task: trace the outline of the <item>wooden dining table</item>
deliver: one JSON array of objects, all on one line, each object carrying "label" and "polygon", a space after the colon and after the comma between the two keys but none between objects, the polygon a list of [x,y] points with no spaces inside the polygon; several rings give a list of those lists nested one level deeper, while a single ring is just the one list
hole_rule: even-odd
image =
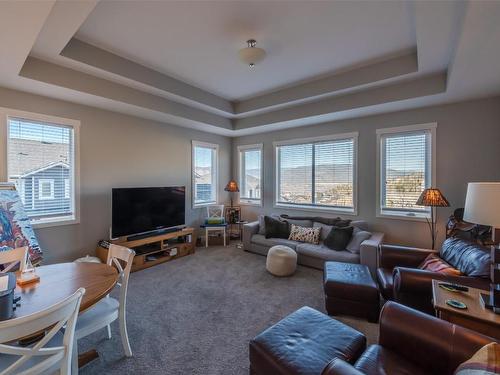
[{"label": "wooden dining table", "polygon": [[[108,294],[113,289],[117,282],[119,276],[116,268],[105,264],[95,263],[76,262],[72,263],[62,263],[36,267],[35,270],[40,279],[36,282],[21,286],[17,285],[15,294],[21,296],[20,305],[16,307],[13,318],[23,317],[31,314],[39,312],[61,301],[70,296],[80,288],[85,288],[86,291],[82,298],[80,306],[80,313],[91,307]],[[79,365],[82,366],[98,356],[97,351],[93,350],[79,355]]]}]

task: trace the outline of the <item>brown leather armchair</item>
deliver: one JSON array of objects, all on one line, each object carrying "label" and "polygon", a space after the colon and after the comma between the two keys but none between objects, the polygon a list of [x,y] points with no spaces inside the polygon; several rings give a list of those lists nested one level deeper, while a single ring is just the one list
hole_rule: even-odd
[{"label": "brown leather armchair", "polygon": [[452,374],[459,365],[470,358],[475,352],[485,345],[496,340],[491,338],[393,302],[388,302],[382,309],[380,321],[379,343],[368,347],[353,365],[337,357],[333,359],[322,371],[322,375],[403,374],[421,375],[425,374],[440,375]]},{"label": "brown leather armchair", "polygon": [[[449,238],[443,244],[442,248],[438,251],[426,249],[389,245],[381,245],[379,249],[379,267],[377,271],[377,280],[381,294],[387,300],[393,300],[421,311],[434,314],[432,303],[432,279],[456,283],[485,290],[489,289],[489,269],[490,259],[488,249],[458,238]],[[452,276],[420,269],[418,267],[430,253],[434,253],[462,272],[464,276]]]}]

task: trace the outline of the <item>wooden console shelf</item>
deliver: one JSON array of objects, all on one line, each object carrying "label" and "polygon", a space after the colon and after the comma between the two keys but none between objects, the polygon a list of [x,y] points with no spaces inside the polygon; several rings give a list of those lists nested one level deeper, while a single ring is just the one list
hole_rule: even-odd
[{"label": "wooden console shelf", "polygon": [[[129,241],[122,239],[108,242],[126,247],[136,251],[136,255],[134,258],[131,271],[134,272],[143,269],[181,257],[194,253],[195,249],[193,239],[194,228],[187,227],[177,231]],[[96,256],[106,263],[108,253],[108,249],[100,246],[96,248]],[[175,255],[171,253],[177,251]]]}]

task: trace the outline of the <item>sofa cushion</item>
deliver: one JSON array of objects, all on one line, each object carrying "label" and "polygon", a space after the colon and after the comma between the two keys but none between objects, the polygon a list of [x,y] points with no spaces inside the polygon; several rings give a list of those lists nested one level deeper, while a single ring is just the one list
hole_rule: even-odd
[{"label": "sofa cushion", "polygon": [[488,278],[490,274],[490,253],[488,249],[477,244],[460,239],[451,237],[445,240],[441,248],[440,253],[441,258],[467,276],[474,277],[481,277]]},{"label": "sofa cushion", "polygon": [[298,243],[294,241],[291,241],[287,239],[277,238],[267,238],[266,239],[264,235],[256,234],[251,237],[251,242],[256,244],[258,245],[270,247],[277,245],[284,245],[289,247],[295,250]]},{"label": "sofa cushion", "polygon": [[420,269],[452,276],[460,276],[463,274],[459,270],[453,267],[440,258],[434,254],[429,254],[423,262],[419,267]]},{"label": "sofa cushion", "polygon": [[338,227],[334,226],[328,235],[324,242],[327,247],[333,250],[340,251],[344,251],[349,243],[352,237],[353,231],[353,226],[343,227]]},{"label": "sofa cushion", "polygon": [[317,228],[321,228],[320,236],[320,240],[323,241],[324,241],[330,232],[333,227],[334,226],[324,224],[319,222],[314,222],[313,225],[313,227]]},{"label": "sofa cushion", "polygon": [[294,241],[309,243],[319,245],[321,228],[305,227],[299,226],[291,223],[291,229],[290,234],[288,239]]},{"label": "sofa cushion", "polygon": [[[258,233],[262,235],[265,235],[266,232],[264,231],[266,230],[264,217],[267,215],[259,215],[258,217],[259,225],[259,229]],[[276,219],[279,219],[279,215],[273,214],[269,216]]]},{"label": "sofa cushion", "polygon": [[351,263],[359,263],[360,258],[358,254],[354,254],[347,251],[333,251],[327,247],[323,244],[316,245],[304,243],[297,243],[295,251],[296,250],[299,255],[311,257],[321,259],[328,261],[333,261]]},{"label": "sofa cushion", "polygon": [[356,227],[364,231],[369,231],[368,225],[366,221],[362,220],[354,220],[356,221],[352,221],[350,225],[354,227]]},{"label": "sofa cushion", "polygon": [[353,232],[352,237],[350,241],[346,247],[346,251],[347,250],[353,253],[359,253],[360,251],[361,243],[366,240],[370,238],[372,234],[370,232],[366,231],[363,230],[355,226],[353,226]]},{"label": "sofa cushion", "polygon": [[288,222],[277,219],[269,216],[264,216],[265,228],[265,238],[281,238],[288,239],[290,232],[290,226]]}]

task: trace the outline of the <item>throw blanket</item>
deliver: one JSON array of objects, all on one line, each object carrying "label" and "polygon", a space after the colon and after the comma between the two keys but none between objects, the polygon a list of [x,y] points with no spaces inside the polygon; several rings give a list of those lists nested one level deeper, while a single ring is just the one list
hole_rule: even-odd
[{"label": "throw blanket", "polygon": [[280,217],[285,220],[310,220],[314,222],[318,222],[327,225],[341,227],[345,227],[350,225],[351,221],[350,219],[341,219],[340,217],[334,218],[329,218],[314,216],[292,216],[285,214],[280,215]]}]

